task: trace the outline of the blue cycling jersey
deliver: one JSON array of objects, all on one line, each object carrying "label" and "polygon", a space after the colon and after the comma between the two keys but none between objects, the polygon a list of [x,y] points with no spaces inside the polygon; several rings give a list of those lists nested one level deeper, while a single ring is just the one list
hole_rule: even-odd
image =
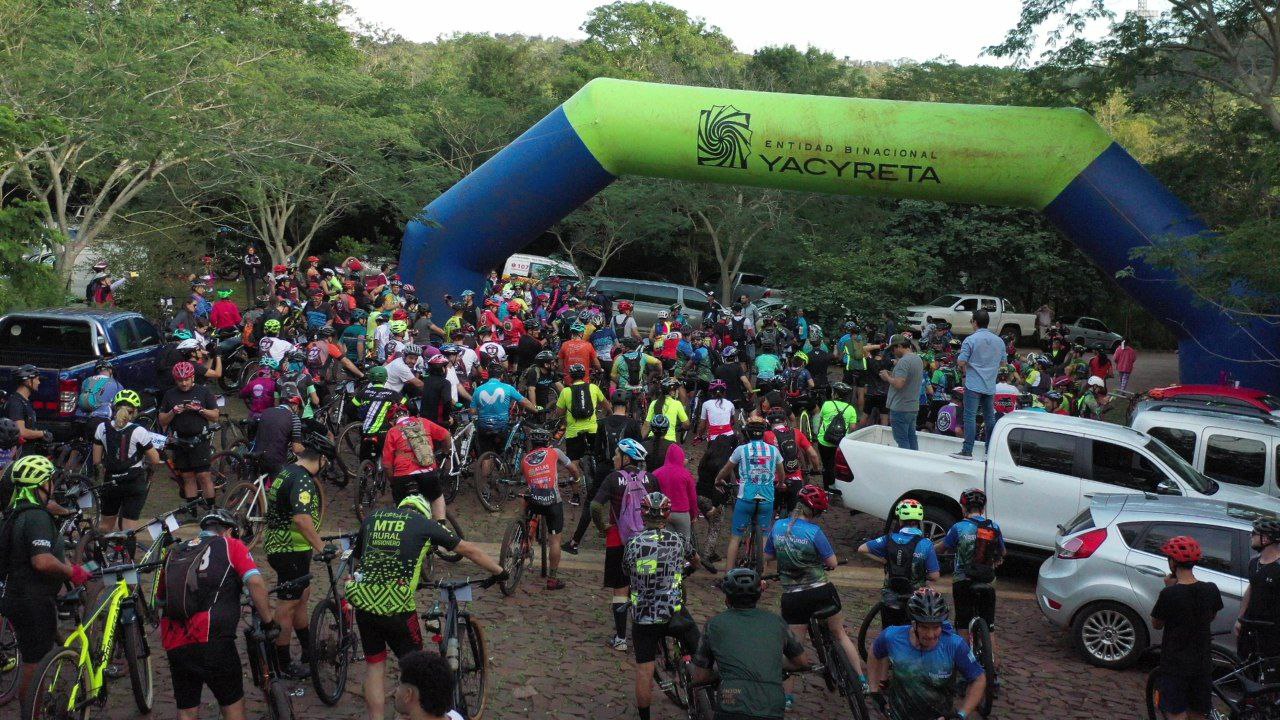
[{"label": "blue cycling jersey", "polygon": [[893,678],[885,697],[902,718],[935,718],[948,716],[954,708],[954,702],[965,686],[985,673],[967,643],[956,633],[949,623],[944,623],[940,640],[931,650],[924,651],[911,644],[912,626],[896,626],[885,629],[876,639],[871,651],[877,659],[888,658],[892,666]]},{"label": "blue cycling jersey", "polygon": [[765,554],[777,558],[779,574],[784,588],[810,586],[828,582],[825,561],[834,556],[834,549],[820,527],[816,524],[802,518],[782,518],[775,523],[766,541]]},{"label": "blue cycling jersey", "polygon": [[510,410],[512,405],[525,399],[514,386],[492,378],[475,389],[472,395],[471,407],[477,411],[477,422],[479,426],[488,429],[504,429],[510,422]]},{"label": "blue cycling jersey", "polygon": [[777,469],[782,460],[780,453],[775,447],[761,440],[752,440],[734,449],[730,460],[738,465],[740,483],[737,498],[749,500],[760,496],[772,504],[775,497],[774,486]]},{"label": "blue cycling jersey", "polygon": [[[973,563],[977,534],[978,524],[986,519],[981,515],[959,521],[953,525],[943,540],[944,547],[955,552],[956,556],[953,577],[953,582],[967,580],[969,566]],[[998,547],[1000,556],[1004,554],[1005,548],[1002,532],[998,536]],[[992,528],[999,532],[999,524],[992,521]]]}]

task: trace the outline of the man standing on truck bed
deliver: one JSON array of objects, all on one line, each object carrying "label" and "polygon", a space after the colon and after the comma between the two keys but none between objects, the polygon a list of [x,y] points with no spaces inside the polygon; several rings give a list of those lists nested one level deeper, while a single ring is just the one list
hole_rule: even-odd
[{"label": "man standing on truck bed", "polygon": [[977,434],[977,414],[980,408],[985,422],[984,441],[989,440],[996,420],[994,401],[997,373],[1006,355],[1006,346],[1004,341],[988,329],[990,318],[987,310],[979,309],[972,313],[971,323],[974,332],[963,341],[956,365],[964,372],[964,441],[961,452],[953,456],[961,458],[971,458]]},{"label": "man standing on truck bed", "polygon": [[30,398],[37,392],[41,379],[38,369],[30,364],[19,367],[13,374],[18,383],[15,391],[9,395],[5,408],[4,416],[14,421],[18,427],[22,444],[37,441],[52,442],[53,436],[50,431],[42,431],[35,428],[36,414]]}]

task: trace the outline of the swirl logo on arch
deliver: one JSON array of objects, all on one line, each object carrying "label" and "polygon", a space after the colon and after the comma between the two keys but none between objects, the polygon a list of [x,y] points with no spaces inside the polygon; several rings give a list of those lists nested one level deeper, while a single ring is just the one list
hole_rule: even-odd
[{"label": "swirl logo on arch", "polygon": [[751,150],[750,113],[742,112],[732,105],[718,105],[700,111],[700,119],[697,136],[697,156],[698,164],[737,169],[746,169],[748,156]]}]

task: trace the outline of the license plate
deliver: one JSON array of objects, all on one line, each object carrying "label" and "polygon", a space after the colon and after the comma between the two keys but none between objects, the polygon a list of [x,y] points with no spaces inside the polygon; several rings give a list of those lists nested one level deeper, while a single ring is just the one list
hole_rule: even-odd
[{"label": "license plate", "polygon": [[93,495],[90,493],[83,493],[77,497],[77,508],[84,510],[89,509],[93,507]]},{"label": "license plate", "polygon": [[225,397],[219,394],[216,398],[216,407],[221,408],[225,407],[226,401]]},{"label": "license plate", "polygon": [[112,573],[103,576],[104,582],[108,587],[118,584],[122,578],[127,585],[138,585],[138,576],[136,570],[127,570],[123,574],[117,573]]},{"label": "license plate", "polygon": [[[468,585],[458,588],[455,592],[455,597],[458,602],[470,602],[473,598],[472,587]],[[442,592],[442,601],[446,600]]]}]

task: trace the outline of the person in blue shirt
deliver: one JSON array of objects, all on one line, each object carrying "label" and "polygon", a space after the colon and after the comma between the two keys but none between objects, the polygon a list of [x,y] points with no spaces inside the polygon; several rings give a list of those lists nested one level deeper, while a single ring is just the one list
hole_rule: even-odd
[{"label": "person in blue shirt", "polygon": [[784,366],[784,364],[779,356],[775,352],[776,349],[772,343],[767,342],[762,344],[760,353],[756,357],[754,363],[757,374],[757,378],[761,380],[772,379]]},{"label": "person in blue shirt", "polygon": [[857,552],[886,567],[885,587],[882,596],[886,604],[882,617],[884,627],[906,623],[905,608],[899,603],[899,599],[940,578],[940,567],[933,544],[923,533],[921,526],[924,516],[924,506],[917,500],[908,498],[899,502],[894,511],[901,525],[899,530],[863,543]]},{"label": "person in blue shirt", "polygon": [[[517,403],[532,413],[543,410],[520,393],[515,387],[501,380],[505,364],[497,360],[489,365],[489,379],[474,389],[471,396],[471,408],[476,411],[476,428],[475,443],[476,451],[480,456],[489,451],[501,453],[505,444],[511,421],[511,407]],[[492,460],[485,459],[481,465],[481,475],[488,476]]]},{"label": "person in blue shirt", "polygon": [[[731,535],[727,550],[728,568],[736,567],[737,551],[742,536],[752,523],[753,512],[758,533],[764,534],[772,520],[775,496],[775,484],[784,484],[785,472],[781,455],[777,448],[765,442],[763,438],[769,427],[765,421],[753,420],[746,424],[747,442],[735,448],[729,459],[716,476],[715,484],[723,488],[736,472],[739,483],[731,526]],[[756,511],[757,499],[761,500]]]},{"label": "person in blue shirt", "polygon": [[995,590],[983,588],[975,592],[974,584],[989,585],[994,579],[994,569],[1003,562],[1006,550],[999,524],[985,517],[986,493],[976,487],[961,492],[960,503],[966,518],[953,525],[943,539],[935,542],[935,550],[941,554],[954,554],[953,592],[958,628],[967,641],[969,623],[976,616],[982,617],[990,628],[994,648],[995,620]]},{"label": "person in blue shirt", "polygon": [[977,413],[982,410],[985,426],[984,441],[988,441],[996,421],[994,402],[998,370],[1006,358],[1007,348],[1004,340],[989,330],[990,315],[986,310],[979,309],[973,312],[971,322],[974,332],[963,341],[957,360],[958,367],[964,374],[965,399],[964,406],[964,441],[961,452],[954,457],[971,458],[977,434]]},{"label": "person in blue shirt", "polygon": [[872,702],[887,716],[886,705],[892,708],[893,716],[903,720],[930,720],[959,717],[963,720],[971,715],[982,700],[986,684],[985,673],[966,641],[956,633],[949,622],[949,612],[945,598],[934,589],[926,587],[916,591],[908,601],[910,624],[886,628],[875,640],[871,649],[869,672]]},{"label": "person in blue shirt", "polygon": [[[783,591],[781,601],[781,614],[795,636],[804,637],[814,612],[829,607],[842,608],[839,594],[826,572],[835,570],[838,564],[834,549],[822,529],[815,521],[829,506],[829,495],[816,485],[808,484],[799,489],[796,506],[790,517],[777,520],[766,541],[764,555],[766,565],[776,560]],[[825,620],[863,684],[866,680],[861,658],[842,623],[842,614],[838,612]],[[794,677],[784,681],[787,709],[793,705]]]}]

